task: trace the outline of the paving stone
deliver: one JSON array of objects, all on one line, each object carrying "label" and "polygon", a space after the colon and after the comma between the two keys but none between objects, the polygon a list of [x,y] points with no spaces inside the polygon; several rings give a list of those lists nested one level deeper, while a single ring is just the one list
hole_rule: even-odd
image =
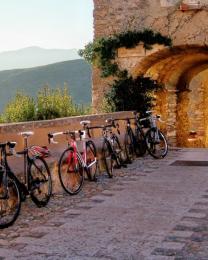
[{"label": "paving stone", "polygon": [[191,208],[194,209],[207,210],[208,210],[208,204],[203,205],[205,204],[196,204],[198,203],[194,204],[195,205]]},{"label": "paving stone", "polygon": [[208,198],[203,198],[202,196],[199,200],[198,198],[198,202],[197,200],[196,203],[207,203],[208,205]]},{"label": "paving stone", "polygon": [[[8,246],[9,245],[9,241],[6,240],[5,239],[0,239],[0,249],[2,246]],[[0,250],[1,250],[1,249]]]},{"label": "paving stone", "polygon": [[194,232],[190,231],[179,231],[173,230],[175,231],[171,231],[169,235],[170,236],[180,237],[183,238],[187,238],[192,236]]},{"label": "paving stone", "polygon": [[204,218],[208,215],[204,213],[197,213],[189,212],[185,214],[184,217],[194,218],[198,218],[201,219],[199,218]]},{"label": "paving stone", "polygon": [[174,255],[173,257],[171,256],[160,256],[162,255],[156,256],[157,255],[153,256],[147,256],[149,257],[145,259],[148,260],[175,260],[175,259]]},{"label": "paving stone", "polygon": [[181,250],[185,245],[185,243],[173,242],[164,242],[161,244],[161,248],[164,249],[177,250]]},{"label": "paving stone", "polygon": [[194,228],[199,226],[199,224],[193,221],[183,220],[179,222],[178,225],[187,227]]}]

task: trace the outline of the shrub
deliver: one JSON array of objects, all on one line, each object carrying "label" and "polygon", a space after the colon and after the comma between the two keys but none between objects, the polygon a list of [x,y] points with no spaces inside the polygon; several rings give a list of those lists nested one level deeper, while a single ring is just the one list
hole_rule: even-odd
[{"label": "shrub", "polygon": [[0,117],[0,123],[7,122],[16,122],[25,121],[40,120],[53,119],[63,117],[87,114],[91,113],[91,108],[86,106],[81,106],[74,104],[72,99],[66,86],[64,89],[58,88],[52,89],[48,86],[46,86],[38,92],[36,100],[28,96],[21,93],[17,93],[14,99],[11,100],[7,105],[3,113]]},{"label": "shrub", "polygon": [[111,88],[105,96],[104,101],[105,104],[108,109],[109,110],[105,112],[113,111],[111,112],[118,111],[125,111],[136,110],[142,114],[151,108],[154,100],[153,93],[162,87],[154,81],[147,77],[138,76],[135,80],[131,77],[126,78],[117,80],[115,80]]},{"label": "shrub", "polygon": [[30,97],[19,92],[16,95],[6,106],[2,115],[1,116],[1,122],[17,122],[33,120],[35,119],[35,103],[33,99],[33,98]]}]

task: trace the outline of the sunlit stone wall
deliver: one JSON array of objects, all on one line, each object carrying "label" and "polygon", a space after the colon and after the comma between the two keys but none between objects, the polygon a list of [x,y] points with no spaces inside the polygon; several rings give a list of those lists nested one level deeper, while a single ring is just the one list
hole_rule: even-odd
[{"label": "sunlit stone wall", "polygon": [[[166,123],[163,127],[167,134],[171,143],[175,145],[186,146],[208,146],[208,128],[205,122],[206,111],[205,106],[205,101],[207,98],[207,90],[205,91],[207,84],[204,77],[199,85],[196,81],[184,80],[183,85],[187,85],[185,90],[180,88],[181,77],[189,73],[189,70],[201,66],[200,62],[204,64],[208,63],[208,54],[207,50],[208,40],[208,0],[201,0],[200,5],[193,0],[187,0],[183,1],[173,0],[94,0],[94,34],[96,38],[110,35],[128,30],[141,30],[145,28],[150,28],[172,38],[173,42],[173,48],[171,53],[165,54],[163,46],[154,45],[152,51],[146,51],[141,44],[133,49],[129,50],[122,48],[118,50],[118,62],[121,68],[125,68],[135,76],[142,74],[152,77],[165,85],[165,89],[158,96],[158,98],[156,110],[161,113],[166,121]],[[99,111],[102,101],[104,93],[109,89],[109,84],[113,79],[101,79],[99,69],[94,68],[93,75],[93,106],[95,111]],[[191,130],[197,130],[198,134],[198,139],[193,142],[188,141],[188,135]],[[182,3],[189,5],[190,9],[185,11],[180,9]],[[195,111],[194,116],[197,123],[193,122],[191,111]],[[196,46],[196,49],[192,52],[192,46]],[[208,77],[207,70],[204,74]],[[198,101],[192,102],[197,97]],[[189,54],[187,50],[191,50]]]}]

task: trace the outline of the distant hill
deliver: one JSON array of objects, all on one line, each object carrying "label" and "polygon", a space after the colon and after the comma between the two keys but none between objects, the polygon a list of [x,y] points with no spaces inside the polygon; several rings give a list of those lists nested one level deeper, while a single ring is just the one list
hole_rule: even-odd
[{"label": "distant hill", "polygon": [[27,47],[29,48],[25,48],[13,51],[1,52],[0,55],[0,70],[7,70],[23,68],[28,68],[45,65],[51,64],[64,61],[71,60],[79,59],[81,58],[78,54],[76,49],[45,49],[38,47]]},{"label": "distant hill", "polygon": [[69,86],[69,90],[75,102],[79,104],[87,104],[91,103],[91,66],[83,60],[79,59],[80,60],[74,60],[57,63],[49,65],[26,69],[20,69],[12,70],[0,71],[0,112],[2,112],[3,108],[8,102],[12,97],[14,97],[17,91],[20,90],[25,91],[23,92],[32,96],[35,96],[38,90],[47,84],[51,87],[55,88],[55,87],[59,86],[63,87],[65,82]]}]

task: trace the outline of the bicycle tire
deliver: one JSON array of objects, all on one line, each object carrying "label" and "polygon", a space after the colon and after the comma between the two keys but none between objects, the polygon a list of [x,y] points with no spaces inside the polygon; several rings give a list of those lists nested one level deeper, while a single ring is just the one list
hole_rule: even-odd
[{"label": "bicycle tire", "polygon": [[103,160],[107,174],[108,174],[109,178],[112,178],[113,176],[113,164],[112,151],[111,147],[109,143],[109,141],[105,140],[104,139],[102,150],[102,154]]},{"label": "bicycle tire", "polygon": [[142,134],[141,130],[137,128],[135,131],[136,143],[135,148],[135,152],[137,156],[144,156],[147,150],[147,148],[144,134]]},{"label": "bicycle tire", "polygon": [[66,192],[71,195],[75,195],[75,194],[79,193],[83,185],[84,179],[84,168],[80,159],[78,153],[76,154],[77,158],[77,164],[74,163],[74,153],[73,148],[69,147],[62,154],[59,161],[58,166],[58,172],[61,185]]},{"label": "bicycle tire", "polygon": [[[88,168],[87,169],[87,174],[90,180],[96,181],[97,179],[97,174],[98,162],[96,158],[97,152],[96,153],[96,148],[94,142],[91,140],[90,140],[86,142],[86,163],[88,167],[91,163],[92,165],[92,166]],[[93,162],[94,164],[92,164]]]},{"label": "bicycle tire", "polygon": [[113,159],[115,162],[115,167],[120,168],[121,166],[125,166],[126,160],[127,162],[127,157],[124,150],[122,148],[119,140],[117,136],[115,135],[113,135],[112,140],[113,153],[114,157],[113,155]]},{"label": "bicycle tire", "polygon": [[151,156],[157,159],[159,159],[163,158],[167,155],[168,151],[168,146],[167,141],[165,137],[161,131],[159,129],[158,131],[159,141],[156,142],[155,139],[156,129],[154,128],[152,128],[148,130],[145,136],[146,146],[148,151]]},{"label": "bicycle tire", "polygon": [[[21,199],[20,192],[18,186],[16,182],[12,177],[8,176],[7,175],[8,180],[7,181],[8,192],[7,193],[7,198],[3,199],[0,199],[0,229],[3,229],[8,227],[12,225],[16,220],[20,212],[21,206]],[[7,208],[4,208],[4,204],[6,207],[6,203],[9,208],[9,210],[13,209],[11,207],[12,203],[14,207],[14,211],[11,215],[11,218],[4,220],[3,219],[4,215],[6,217],[9,215],[6,209]],[[14,204],[14,198],[16,198],[16,207]],[[11,199],[11,200],[9,203],[8,200]],[[13,192],[12,190],[13,188]],[[1,190],[1,187],[0,188]],[[6,213],[5,211],[6,210]]]},{"label": "bicycle tire", "polygon": [[127,160],[128,162],[132,162],[134,160],[135,156],[135,147],[133,134],[132,129],[128,129],[126,132],[124,139],[125,153],[126,151]]},{"label": "bicycle tire", "polygon": [[51,196],[52,192],[52,181],[50,171],[48,166],[45,160],[41,157],[38,156],[34,158],[30,164],[29,169],[29,183],[30,195],[32,200],[38,207],[42,207],[46,206]]}]

